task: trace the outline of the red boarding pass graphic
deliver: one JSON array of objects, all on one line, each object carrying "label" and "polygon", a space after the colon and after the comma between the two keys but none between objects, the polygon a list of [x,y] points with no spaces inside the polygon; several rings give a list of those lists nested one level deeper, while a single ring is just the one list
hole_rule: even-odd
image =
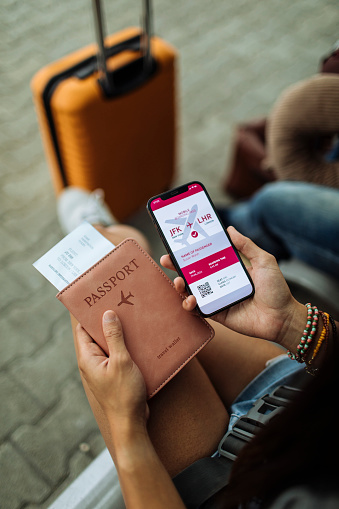
[{"label": "red boarding pass graphic", "polygon": [[229,247],[225,249],[207,257],[190,265],[186,267],[181,269],[188,284],[194,283],[195,282],[232,265],[239,262],[237,256],[232,247]]}]

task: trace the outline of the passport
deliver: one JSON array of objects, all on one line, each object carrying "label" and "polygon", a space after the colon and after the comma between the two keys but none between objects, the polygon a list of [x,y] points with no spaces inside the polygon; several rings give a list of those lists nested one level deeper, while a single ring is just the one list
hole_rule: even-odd
[{"label": "passport", "polygon": [[176,291],[173,283],[143,248],[133,239],[126,239],[114,248],[59,292],[57,297],[80,323],[97,344],[108,354],[108,350],[102,328],[102,316],[106,310],[113,309],[118,315],[122,324],[126,346],[132,358],[144,376],[148,398],[152,397],[184,367],[214,336],[214,331],[207,321],[197,314],[186,312],[182,306],[183,297]]}]

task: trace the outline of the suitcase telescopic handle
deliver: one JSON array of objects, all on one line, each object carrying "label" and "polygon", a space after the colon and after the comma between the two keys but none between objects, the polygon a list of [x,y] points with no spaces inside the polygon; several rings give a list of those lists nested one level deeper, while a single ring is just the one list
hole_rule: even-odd
[{"label": "suitcase telescopic handle", "polygon": [[149,70],[151,66],[151,56],[150,43],[152,35],[152,13],[151,8],[152,10],[151,0],[143,0],[143,14],[142,18],[143,36],[143,50],[146,70]]},{"label": "suitcase telescopic handle", "polygon": [[110,89],[113,87],[112,79],[108,74],[107,70],[106,57],[106,52],[104,40],[105,36],[104,23],[104,19],[101,2],[100,0],[92,0],[94,19],[96,36],[98,47],[97,62],[98,60],[98,70],[102,80],[103,80],[105,88]]},{"label": "suitcase telescopic handle", "polygon": [[[107,59],[105,43],[105,36],[106,32],[104,26],[104,15],[101,0],[92,0],[96,36],[98,47],[98,68],[104,88],[111,91],[114,89],[114,83],[113,76],[107,71]],[[143,54],[145,69],[146,72],[151,68],[152,60],[150,48],[150,44],[152,33],[152,19],[151,0],[143,0],[142,26],[141,47]]]}]

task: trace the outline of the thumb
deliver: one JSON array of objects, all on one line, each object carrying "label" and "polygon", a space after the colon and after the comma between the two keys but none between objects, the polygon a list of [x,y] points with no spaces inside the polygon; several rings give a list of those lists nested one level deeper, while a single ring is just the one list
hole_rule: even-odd
[{"label": "thumb", "polygon": [[231,225],[227,230],[235,247],[239,251],[252,263],[254,259],[262,254],[263,250],[260,248],[252,241],[247,237],[246,237],[239,232]]},{"label": "thumb", "polygon": [[126,349],[124,341],[123,333],[121,323],[116,313],[111,310],[109,310],[104,313],[102,322],[104,335],[108,346],[109,353],[113,352],[122,351]]}]

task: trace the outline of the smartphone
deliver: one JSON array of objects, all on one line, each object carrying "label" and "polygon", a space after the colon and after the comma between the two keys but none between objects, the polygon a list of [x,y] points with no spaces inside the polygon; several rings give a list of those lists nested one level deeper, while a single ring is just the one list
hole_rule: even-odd
[{"label": "smartphone", "polygon": [[203,184],[199,182],[191,182],[154,197],[147,202],[147,209],[180,276],[184,279],[187,291],[196,297],[198,310],[205,317],[211,316],[252,296],[254,292],[254,285],[239,255],[233,245],[219,218],[211,200]]}]

